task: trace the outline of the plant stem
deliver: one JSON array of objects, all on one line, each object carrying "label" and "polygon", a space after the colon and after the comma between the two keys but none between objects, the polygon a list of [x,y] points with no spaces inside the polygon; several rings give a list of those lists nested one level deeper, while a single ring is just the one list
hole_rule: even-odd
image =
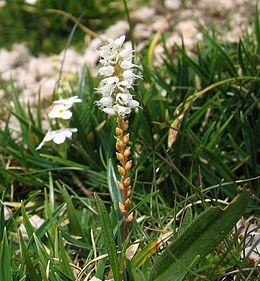
[{"label": "plant stem", "polygon": [[132,214],[129,214],[129,206],[132,202],[128,199],[131,192],[130,183],[131,185],[131,180],[129,176],[129,172],[132,166],[132,161],[128,159],[128,158],[131,153],[129,145],[128,147],[129,138],[129,134],[126,133],[128,129],[128,122],[122,118],[118,118],[118,126],[115,133],[116,137],[116,147],[117,153],[116,153],[118,161],[119,161],[120,165],[118,165],[118,171],[121,176],[121,181],[118,182],[119,189],[123,191],[123,202],[119,204],[119,210],[123,213],[124,217],[124,239],[126,240],[128,236],[129,232],[129,221],[133,220]]}]

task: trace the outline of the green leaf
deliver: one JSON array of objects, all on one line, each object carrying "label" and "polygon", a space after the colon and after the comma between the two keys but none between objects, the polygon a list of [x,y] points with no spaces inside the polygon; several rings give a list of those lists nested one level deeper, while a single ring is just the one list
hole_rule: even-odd
[{"label": "green leaf", "polygon": [[79,236],[83,238],[83,240],[85,240],[85,236],[81,225],[77,216],[77,214],[72,202],[71,198],[64,186],[63,188],[60,188],[61,193],[67,205],[68,216],[70,224],[69,223],[70,230],[73,235]]},{"label": "green leaf", "polygon": [[11,281],[13,280],[12,276],[11,267],[11,258],[8,241],[7,236],[7,231],[5,227],[3,238],[2,241],[0,245],[0,280],[7,281]]},{"label": "green leaf", "polygon": [[249,194],[246,190],[242,190],[230,204],[224,209],[216,207],[210,207],[198,216],[189,227],[187,227],[186,231],[180,235],[176,241],[166,249],[162,255],[158,257],[153,267],[152,268],[149,280],[152,281],[158,281],[162,280],[167,281],[182,281],[188,272],[191,265],[197,256],[204,257],[209,253],[213,251],[217,245],[221,242],[232,229],[238,220],[243,214],[249,200]]},{"label": "green leaf", "polygon": [[74,274],[71,267],[69,261],[70,263],[68,255],[65,249],[61,233],[59,233],[59,261],[61,266],[62,272],[63,272],[71,278],[72,280],[75,279]]},{"label": "green leaf", "polygon": [[123,202],[122,194],[119,188],[117,183],[117,179],[112,163],[111,159],[109,159],[108,164],[107,179],[108,183],[108,187],[112,201],[114,206],[114,210],[116,211],[118,219],[122,219],[122,215],[120,211],[118,210],[119,202]]},{"label": "green leaf", "polygon": [[113,231],[108,213],[104,204],[102,200],[95,193],[95,197],[96,201],[99,211],[101,222],[102,232],[104,240],[104,241],[108,254],[114,276],[115,281],[119,281],[119,265],[116,247],[115,240],[114,241]]},{"label": "green leaf", "polygon": [[19,237],[21,252],[23,256],[24,261],[26,266],[26,271],[28,276],[31,281],[36,281],[41,280],[40,276],[38,275],[34,265],[33,264],[31,258],[25,245],[24,239],[23,238],[20,232],[19,233]]}]

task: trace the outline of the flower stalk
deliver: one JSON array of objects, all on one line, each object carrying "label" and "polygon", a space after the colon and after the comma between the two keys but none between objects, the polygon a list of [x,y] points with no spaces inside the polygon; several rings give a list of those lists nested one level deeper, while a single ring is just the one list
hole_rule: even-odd
[{"label": "flower stalk", "polygon": [[117,184],[123,195],[123,202],[119,202],[119,209],[122,213],[124,217],[124,239],[127,239],[129,232],[129,222],[133,220],[133,214],[129,212],[129,207],[131,204],[130,196],[131,192],[131,179],[129,175],[132,165],[132,160],[128,160],[131,153],[131,149],[129,145],[128,123],[127,118],[132,110],[139,108],[139,102],[135,100],[131,92],[133,89],[133,85],[136,78],[142,78],[135,74],[135,69],[140,66],[133,64],[134,50],[129,46],[124,45],[125,40],[125,36],[122,36],[114,40],[109,38],[107,44],[101,47],[98,53],[100,57],[99,61],[101,65],[97,73],[102,77],[99,86],[96,90],[102,96],[99,100],[95,102],[100,109],[108,115],[117,117],[117,126],[115,130],[116,145],[116,157],[119,163],[117,170],[121,177]]},{"label": "flower stalk", "polygon": [[117,152],[116,155],[118,162],[119,160],[120,165],[118,165],[118,171],[122,179],[118,183],[119,188],[123,193],[123,203],[119,202],[119,208],[124,216],[124,239],[128,239],[127,238],[129,231],[129,225],[128,227],[129,222],[133,220],[133,215],[131,212],[129,215],[129,207],[132,203],[129,197],[131,193],[131,178],[129,177],[129,173],[132,167],[132,160],[129,160],[129,156],[131,155],[131,149],[129,145],[129,134],[127,133],[128,127],[128,121],[126,121],[122,118],[119,117],[117,120],[118,126],[115,131],[116,143],[116,148]]}]

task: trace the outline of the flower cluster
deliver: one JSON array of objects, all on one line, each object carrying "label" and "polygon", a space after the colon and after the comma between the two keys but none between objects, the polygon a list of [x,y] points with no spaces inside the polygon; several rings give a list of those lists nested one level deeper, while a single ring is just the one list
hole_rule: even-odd
[{"label": "flower cluster", "polygon": [[[60,99],[53,102],[52,106],[51,106],[48,114],[49,118],[59,118],[64,120],[68,120],[72,117],[72,113],[70,110],[74,103],[78,103],[83,101],[76,96],[74,96],[66,99]],[[40,144],[37,146],[36,150],[38,150],[42,148],[45,143],[52,140],[54,143],[59,144],[63,143],[66,139],[67,138],[71,138],[73,132],[77,132],[77,128],[61,128],[57,130],[51,130],[50,128]]]},{"label": "flower cluster", "polygon": [[102,66],[97,73],[104,77],[96,91],[102,95],[102,98],[98,101],[96,103],[101,110],[110,115],[116,115],[122,118],[130,114],[131,110],[137,108],[139,105],[139,101],[134,100],[129,90],[132,86],[135,79],[140,77],[134,73],[133,68],[138,67],[138,66],[132,63],[133,55],[133,50],[130,48],[123,47],[125,36],[122,36],[114,40],[109,39],[107,44],[101,47],[98,53],[100,57],[99,61]]}]

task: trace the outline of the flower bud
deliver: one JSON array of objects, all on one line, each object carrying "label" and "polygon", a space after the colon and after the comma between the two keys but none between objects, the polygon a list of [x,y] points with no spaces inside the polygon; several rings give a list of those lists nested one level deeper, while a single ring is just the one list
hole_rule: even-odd
[{"label": "flower bud", "polygon": [[116,144],[116,148],[119,152],[120,151],[124,148],[124,144],[122,140],[118,139],[117,138]]},{"label": "flower bud", "polygon": [[133,220],[133,213],[130,213],[127,218],[126,220],[129,222]]},{"label": "flower bud", "polygon": [[118,153],[117,151],[116,156],[117,158],[121,163],[124,159],[124,155],[122,153]]},{"label": "flower bud", "polygon": [[126,170],[122,167],[118,165],[118,171],[121,176],[124,176],[126,172]]},{"label": "flower bud", "polygon": [[127,134],[123,136],[123,143],[126,144],[128,143],[129,139],[129,134]]},{"label": "flower bud", "polygon": [[118,186],[120,190],[124,190],[125,188],[123,183],[118,181]]},{"label": "flower bud", "polygon": [[127,196],[129,197],[131,193],[131,189],[129,187],[127,191]]},{"label": "flower bud", "polygon": [[123,203],[127,206],[128,206],[132,204],[131,200],[129,198]]},{"label": "flower bud", "polygon": [[129,171],[131,169],[132,165],[132,160],[128,161],[125,165],[124,169],[126,170],[124,171]]},{"label": "flower bud", "polygon": [[119,209],[122,213],[126,213],[126,207],[123,203],[119,202]]},{"label": "flower bud", "polygon": [[123,130],[117,127],[116,128],[115,133],[116,131],[116,136],[121,136],[123,134]]},{"label": "flower bud", "polygon": [[128,129],[128,121],[124,121],[123,123],[122,121],[121,127],[123,131],[127,131]]},{"label": "flower bud", "polygon": [[131,181],[130,177],[127,177],[124,181],[124,185],[125,187],[129,187],[131,183]]},{"label": "flower bud", "polygon": [[124,153],[123,153],[125,158],[127,158],[131,153],[131,148],[129,147],[125,149]]}]

